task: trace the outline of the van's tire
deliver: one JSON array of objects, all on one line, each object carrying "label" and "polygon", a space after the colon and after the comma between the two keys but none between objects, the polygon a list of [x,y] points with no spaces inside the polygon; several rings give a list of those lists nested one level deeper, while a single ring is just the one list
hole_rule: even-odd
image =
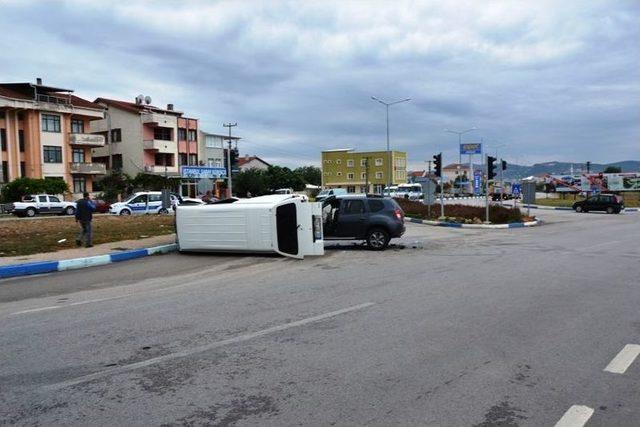
[{"label": "van's tire", "polygon": [[33,208],[27,208],[25,211],[25,216],[28,217],[34,217],[36,214],[36,210]]},{"label": "van's tire", "polygon": [[579,213],[583,212],[583,210],[582,206],[577,206],[575,209],[575,211]]},{"label": "van's tire", "polygon": [[129,216],[131,215],[131,211],[128,209],[122,209],[119,214],[121,216]]},{"label": "van's tire", "polygon": [[383,250],[388,246],[390,239],[389,233],[385,230],[381,228],[373,228],[368,231],[366,239],[367,244],[370,249],[378,251]]},{"label": "van's tire", "polygon": [[71,216],[75,214],[75,208],[71,207],[73,206],[68,206],[64,211],[66,215]]},{"label": "van's tire", "polygon": [[615,209],[614,208],[610,206],[611,207],[607,207],[607,211],[606,209],[607,214],[611,214],[615,213]]}]

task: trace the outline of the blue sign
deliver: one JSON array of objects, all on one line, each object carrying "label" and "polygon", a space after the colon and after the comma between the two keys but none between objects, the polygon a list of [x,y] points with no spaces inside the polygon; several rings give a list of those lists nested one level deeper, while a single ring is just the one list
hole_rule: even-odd
[{"label": "blue sign", "polygon": [[473,183],[474,189],[474,193],[478,194],[480,193],[481,185],[482,172],[480,171],[474,171],[474,178]]},{"label": "blue sign", "polygon": [[482,154],[482,144],[480,143],[463,143],[465,144],[460,144],[460,154],[467,155],[478,154]]},{"label": "blue sign", "polygon": [[514,184],[516,183],[512,184],[512,195],[517,196],[521,194],[521,185],[519,184]]},{"label": "blue sign", "polygon": [[213,179],[226,178],[227,174],[226,168],[222,167],[189,166],[181,166],[181,177],[191,179]]}]

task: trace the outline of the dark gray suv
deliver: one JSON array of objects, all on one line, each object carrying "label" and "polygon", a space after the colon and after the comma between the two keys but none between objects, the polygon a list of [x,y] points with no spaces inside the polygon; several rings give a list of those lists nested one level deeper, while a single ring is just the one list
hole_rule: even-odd
[{"label": "dark gray suv", "polygon": [[372,195],[347,195],[343,196],[331,196],[323,202],[324,240],[364,240],[372,250],[382,250],[387,247],[391,238],[399,238],[405,232],[404,213],[400,207],[393,199]]}]

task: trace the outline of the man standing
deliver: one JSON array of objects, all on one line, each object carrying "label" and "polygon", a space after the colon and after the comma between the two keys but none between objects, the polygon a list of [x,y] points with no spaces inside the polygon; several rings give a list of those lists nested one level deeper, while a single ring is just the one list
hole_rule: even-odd
[{"label": "man standing", "polygon": [[81,246],[84,239],[86,239],[86,248],[92,247],[92,214],[95,210],[95,204],[90,200],[88,192],[83,192],[83,199],[80,199],[77,203],[75,218],[81,225],[81,230],[76,239],[77,246]]}]

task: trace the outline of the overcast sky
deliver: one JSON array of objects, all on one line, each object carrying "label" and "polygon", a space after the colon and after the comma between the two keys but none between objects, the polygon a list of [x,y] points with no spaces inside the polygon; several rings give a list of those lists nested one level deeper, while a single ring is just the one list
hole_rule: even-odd
[{"label": "overcast sky", "polygon": [[463,135],[463,142],[485,142],[493,153],[498,145],[500,157],[523,164],[552,160],[601,163],[640,158],[640,1],[415,1],[157,1],[52,1],[0,0],[0,82],[32,81],[41,76],[45,83],[69,88],[85,98],[110,97],[132,101],[138,93],[151,96],[155,105],[173,104],[188,115],[199,119],[202,130],[224,134],[223,122],[238,122],[234,132],[243,138],[239,145],[241,154],[258,155],[269,161],[283,165],[319,164],[320,150],[348,147],[366,151],[386,148],[385,108],[370,96],[390,101],[410,97],[412,101],[390,107],[391,148],[407,151],[412,168],[424,167],[424,160],[443,150],[446,163],[457,161],[457,136],[443,129],[463,130],[476,126],[478,130]]}]

